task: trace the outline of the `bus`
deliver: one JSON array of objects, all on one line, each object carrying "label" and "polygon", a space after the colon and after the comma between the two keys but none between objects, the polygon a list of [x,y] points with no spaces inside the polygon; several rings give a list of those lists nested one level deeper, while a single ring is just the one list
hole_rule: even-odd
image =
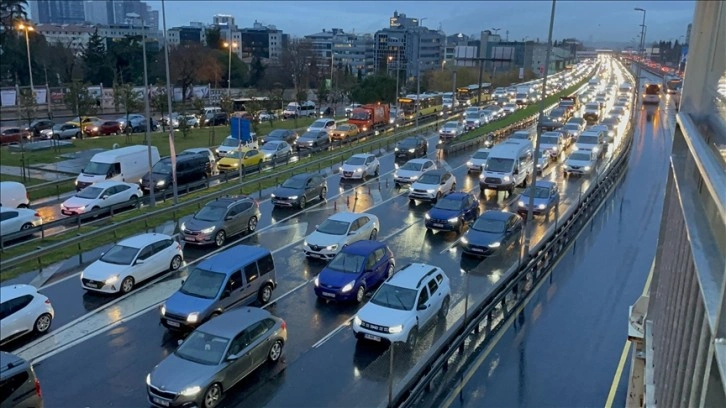
[{"label": "bus", "polygon": [[469,91],[469,87],[459,87],[458,89],[457,87],[456,97],[457,101],[461,104],[467,106],[471,105],[471,92]]},{"label": "bus", "polygon": [[470,105],[474,105],[478,102],[480,91],[481,93],[481,102],[488,102],[491,98],[491,83],[483,83],[481,84],[473,84],[466,87],[470,96]]},{"label": "bus", "polygon": [[666,93],[671,94],[675,94],[680,92],[682,85],[683,80],[679,77],[670,75],[665,75],[663,79],[663,89]]},{"label": "bus", "polygon": [[417,101],[419,101],[419,116],[425,116],[437,112],[441,112],[443,109],[443,95],[439,93],[434,93],[430,94],[424,94],[418,95],[412,94],[398,99],[398,103],[405,119],[410,120],[415,118]]}]

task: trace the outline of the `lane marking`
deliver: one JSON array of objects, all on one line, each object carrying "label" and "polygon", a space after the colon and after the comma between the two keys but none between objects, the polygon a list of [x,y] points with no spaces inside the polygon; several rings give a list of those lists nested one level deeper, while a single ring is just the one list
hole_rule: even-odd
[{"label": "lane marking", "polygon": [[354,314],[344,322],[337,327],[322,338],[312,346],[313,349],[317,349],[330,339],[335,336],[338,332],[342,330],[346,327],[349,326],[356,314]]}]

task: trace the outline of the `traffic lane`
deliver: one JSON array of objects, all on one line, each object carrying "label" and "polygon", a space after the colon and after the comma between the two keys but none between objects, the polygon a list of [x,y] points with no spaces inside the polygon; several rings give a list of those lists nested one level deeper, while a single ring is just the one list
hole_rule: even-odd
[{"label": "traffic lane", "polygon": [[641,294],[656,251],[671,142],[670,130],[662,121],[649,124],[641,117],[628,172],[621,185],[592,222],[592,231],[580,237],[575,247],[566,254],[530,304],[492,351],[452,406],[477,407],[485,403],[494,406],[588,406],[604,404],[627,333],[626,329],[627,309]]}]

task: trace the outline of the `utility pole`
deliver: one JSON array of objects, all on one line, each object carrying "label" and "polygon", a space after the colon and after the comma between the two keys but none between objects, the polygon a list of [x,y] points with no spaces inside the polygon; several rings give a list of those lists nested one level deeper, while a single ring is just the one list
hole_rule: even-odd
[{"label": "utility pole", "polygon": [[419,126],[420,106],[420,63],[421,65],[420,57],[421,37],[421,33],[419,30],[418,35],[418,44],[416,56],[417,74],[416,73],[417,85],[417,95],[415,107],[415,126],[417,127]]},{"label": "utility pole", "polygon": [[456,88],[457,71],[454,69],[452,73],[452,112],[455,110],[457,101],[456,96],[456,92],[457,86]]},{"label": "utility pole", "polygon": [[[150,131],[151,123],[151,118],[149,98],[149,91],[147,67],[146,41],[144,25],[145,23],[142,17],[141,21],[142,43],[143,64],[144,78],[144,90],[145,126],[145,135],[148,155],[149,181],[149,190],[150,204],[151,208],[155,208],[155,196],[153,180],[151,176],[153,164],[152,158],[151,139]],[[168,117],[169,125],[171,127],[171,117]]]},{"label": "utility pole", "polygon": [[[645,55],[645,33],[646,27],[645,23],[646,19],[646,10],[641,8],[635,8],[634,11],[639,11],[643,13],[643,17],[641,27],[640,49],[639,50],[640,60],[637,65],[636,80],[636,89],[634,105],[640,100],[641,88],[641,66],[643,62]],[[639,118],[640,117],[636,118],[636,115],[632,115],[633,124],[636,123]],[[640,109],[635,109],[639,116]]]},{"label": "utility pole", "polygon": [[[165,4],[164,0],[161,0],[163,25],[165,44],[164,43],[165,55],[165,65],[167,88],[167,96],[169,120],[171,122],[172,112],[172,92],[169,62],[169,45],[166,27],[165,8]],[[178,189],[177,182],[176,159],[174,136],[174,130],[172,126],[169,126],[169,137],[170,153],[172,168],[172,178],[173,200],[175,206],[178,202]],[[182,95],[183,100],[186,95]]]}]

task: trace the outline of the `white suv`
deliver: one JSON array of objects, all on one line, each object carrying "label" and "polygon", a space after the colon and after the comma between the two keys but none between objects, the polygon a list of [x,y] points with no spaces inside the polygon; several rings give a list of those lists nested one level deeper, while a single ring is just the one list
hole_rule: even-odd
[{"label": "white suv", "polygon": [[380,163],[376,156],[372,154],[356,154],[352,156],[347,160],[344,163],[339,170],[342,179],[363,179],[369,176],[378,176],[380,169]]},{"label": "white suv", "polygon": [[412,184],[408,197],[410,201],[419,200],[436,202],[439,198],[447,193],[456,191],[456,179],[452,173],[444,169],[428,170],[421,175],[419,179]]},{"label": "white suv", "polygon": [[48,298],[38,292],[36,288],[30,285],[20,284],[0,288],[0,344],[8,342],[29,333],[44,334],[49,330],[54,316],[54,310]]},{"label": "white suv", "polygon": [[413,263],[405,266],[381,285],[368,303],[362,307],[354,318],[352,328],[356,338],[379,342],[404,342],[412,350],[415,346],[419,335],[426,326],[435,320],[436,315],[445,320],[449,310],[451,298],[450,280],[442,269],[435,266],[418,263]]}]

